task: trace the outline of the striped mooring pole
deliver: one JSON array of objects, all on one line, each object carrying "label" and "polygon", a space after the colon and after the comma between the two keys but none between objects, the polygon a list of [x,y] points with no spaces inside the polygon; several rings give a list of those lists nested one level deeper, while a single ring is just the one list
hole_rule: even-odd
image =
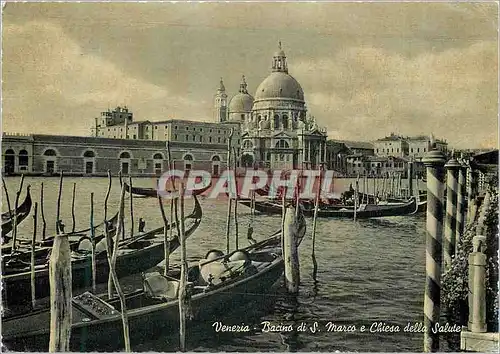
[{"label": "striped mooring pole", "polygon": [[[459,241],[463,235],[465,229],[467,204],[466,206],[466,175],[467,171],[463,159],[463,155],[458,163],[462,163],[459,169],[458,182],[457,209],[456,228],[456,235],[455,239],[456,243],[455,247],[458,245]],[[456,254],[456,248],[455,249]]]},{"label": "striped mooring pole", "polygon": [[447,175],[446,210],[445,227],[443,245],[443,252],[445,271],[448,271],[451,267],[452,259],[455,253],[457,222],[457,204],[459,188],[458,187],[458,174],[461,166],[453,156],[446,164],[445,167],[447,170]]},{"label": "striped mooring pole", "polygon": [[434,325],[439,322],[440,310],[442,247],[444,187],[444,169],[445,157],[442,152],[436,149],[434,145],[432,150],[427,153],[422,160],[427,169],[427,187],[426,242],[426,277],[424,303],[424,324],[425,328],[424,337],[424,352],[434,352],[439,350],[439,333],[433,333]]}]

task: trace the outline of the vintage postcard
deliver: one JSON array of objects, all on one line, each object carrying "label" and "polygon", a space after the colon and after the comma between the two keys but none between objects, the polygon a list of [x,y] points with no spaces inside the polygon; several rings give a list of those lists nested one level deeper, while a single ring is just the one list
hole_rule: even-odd
[{"label": "vintage postcard", "polygon": [[2,292],[1,344],[5,351],[212,352],[416,352],[499,351],[498,305],[498,2],[115,2],[12,2],[2,2]]}]

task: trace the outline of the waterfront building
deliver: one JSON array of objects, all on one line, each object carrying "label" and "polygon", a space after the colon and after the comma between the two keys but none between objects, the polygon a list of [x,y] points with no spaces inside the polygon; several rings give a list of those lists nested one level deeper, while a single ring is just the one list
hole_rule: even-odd
[{"label": "waterfront building", "polygon": [[[219,114],[221,122],[226,121],[240,124],[241,130],[241,162],[243,166],[256,166],[273,169],[315,168],[326,160],[326,129],[319,127],[314,117],[308,115],[303,90],[297,80],[289,74],[287,59],[280,42],[278,50],[274,53],[271,64],[271,72],[268,77],[261,82],[257,89],[254,98],[248,93],[246,79],[242,78],[239,91],[230,101],[226,118],[222,117],[223,110]],[[222,97],[219,91],[216,100]]]},{"label": "waterfront building", "polygon": [[[36,134],[24,135],[4,133],[2,140],[3,174],[50,175],[64,171],[66,175],[106,176],[109,169],[115,175],[121,170],[124,175],[141,176],[158,176],[168,170],[165,141],[156,140],[121,139],[94,137],[50,135]],[[195,143],[183,141],[175,141],[170,143],[172,160],[175,168],[187,170],[194,169],[202,169],[217,175],[225,168],[227,146],[223,143],[217,144]]]},{"label": "waterfront building", "polygon": [[[405,137],[391,133],[391,135],[377,140],[373,142],[376,156],[388,156],[411,157],[416,161],[420,161],[423,156],[429,151],[431,144],[431,138],[427,136],[423,136]],[[446,140],[434,139],[437,149],[445,153],[445,155],[448,151],[448,145]]]}]

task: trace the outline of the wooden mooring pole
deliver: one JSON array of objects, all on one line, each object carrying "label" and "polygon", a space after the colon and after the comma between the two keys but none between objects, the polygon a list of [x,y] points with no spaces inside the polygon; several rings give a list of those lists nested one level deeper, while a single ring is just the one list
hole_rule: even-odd
[{"label": "wooden mooring pole", "polygon": [[130,198],[130,220],[131,224],[130,233],[130,237],[133,237],[134,235],[134,215],[133,202],[132,183],[132,178],[129,174],[129,178],[130,194],[129,192]]},{"label": "wooden mooring pole", "polygon": [[178,297],[179,309],[179,329],[180,351],[185,353],[186,349],[186,337],[187,315],[189,307],[191,292],[187,287],[187,278],[188,268],[186,250],[185,225],[184,224],[184,197],[185,191],[183,182],[181,183],[180,192],[180,232],[179,236],[180,246],[181,265],[180,284]]},{"label": "wooden mooring pole", "polygon": [[[9,214],[9,218],[13,218],[11,217],[13,216],[11,212],[12,212],[9,196],[6,184],[4,179],[2,175],[2,181],[3,187],[5,194],[8,208]],[[15,214],[15,209],[14,212]]]},{"label": "wooden mooring pole", "polygon": [[55,236],[49,263],[50,304],[50,329],[49,352],[70,352],[70,341],[72,318],[72,275],[71,250],[67,234],[60,234]]},{"label": "wooden mooring pole", "polygon": [[75,214],[75,201],[76,187],[76,183],[73,184],[72,197],[72,205],[71,209],[72,219],[72,231],[74,234],[76,225]]},{"label": "wooden mooring pole", "polygon": [[164,209],[162,198],[159,192],[157,196],[157,197],[161,213],[164,226],[164,260],[165,264],[164,271],[164,275],[167,276],[169,268],[170,246],[170,242],[168,236],[169,225],[168,222]]},{"label": "wooden mooring pole", "polygon": [[35,308],[36,304],[36,295],[35,272],[35,252],[36,246],[37,224],[37,218],[38,204],[36,201],[34,206],[33,225],[33,230],[31,244],[31,257],[30,261],[31,269],[31,292],[32,308]]},{"label": "wooden mooring pole", "polygon": [[62,170],[60,173],[60,177],[58,195],[57,202],[56,221],[56,234],[58,235],[60,232],[60,222],[61,224],[60,215],[60,209],[61,199],[63,184],[63,176],[64,174]]},{"label": "wooden mooring pole", "polygon": [[42,230],[42,240],[45,240],[46,236],[46,221],[44,213],[44,184],[42,181],[41,185],[40,200],[40,208],[42,221],[43,225]]},{"label": "wooden mooring pole", "polygon": [[[120,300],[122,322],[123,324],[124,348],[125,352],[131,352],[128,318],[126,306],[125,296],[121,288],[115,269],[117,252],[118,252],[119,237],[120,231],[123,227],[123,224],[118,221],[118,227],[113,241],[111,236],[107,231],[106,235],[107,257],[109,267],[110,275],[108,283],[108,297],[112,290],[110,282],[112,282]],[[123,218],[124,208],[124,203],[125,187],[122,183],[119,213],[118,219],[120,220]]]},{"label": "wooden mooring pole", "polygon": [[285,286],[289,294],[296,294],[299,292],[300,276],[300,269],[298,249],[298,233],[299,225],[295,210],[293,206],[289,206],[286,210],[284,221],[282,239],[283,237],[283,257],[285,265]]},{"label": "wooden mooring pole", "polygon": [[[230,227],[231,221],[232,201],[232,197],[230,191],[228,194],[228,207],[227,211],[226,230],[226,254],[229,253],[230,249]],[[231,142],[233,133],[233,129],[232,128],[228,137],[227,148],[227,174],[228,178],[227,185],[228,183],[228,188],[229,190],[231,163]]]},{"label": "wooden mooring pole", "polygon": [[[90,199],[90,229],[91,251],[92,273],[92,289],[93,293],[96,293],[96,255],[95,250],[96,244],[95,239],[94,216],[94,194],[95,193],[91,192]],[[105,222],[103,227],[107,228],[107,226]]]},{"label": "wooden mooring pole", "polygon": [[236,149],[237,148],[233,147],[233,168],[235,176],[235,188],[236,192],[234,206],[234,212],[235,234],[235,249],[238,250],[239,248],[239,234],[238,215],[238,198],[239,200],[238,191],[238,183],[236,174],[237,160],[237,156]]},{"label": "wooden mooring pole", "polygon": [[433,149],[426,154],[422,161],[426,167],[427,171],[427,206],[426,227],[427,231],[426,242],[426,277],[424,303],[424,324],[425,328],[424,337],[424,352],[434,352],[439,351],[439,333],[434,333],[434,329],[440,318],[441,273],[442,253],[443,223],[444,181],[444,170],[445,156],[432,144]]},{"label": "wooden mooring pole", "polygon": [[118,225],[116,233],[114,238],[109,237],[107,240],[109,240],[107,248],[110,250],[113,250],[113,252],[110,256],[110,265],[108,281],[108,298],[112,298],[113,294],[113,283],[116,289],[116,282],[113,278],[113,269],[115,268],[116,262],[119,239],[120,234],[124,227],[123,219],[124,217],[124,207],[125,189],[125,185],[122,183],[119,205],[118,221]]},{"label": "wooden mooring pole", "polygon": [[[17,248],[17,231],[18,223],[17,214],[17,210],[19,202],[20,194],[21,194],[24,180],[24,173],[21,177],[18,191],[16,193],[16,197],[15,202],[13,219],[12,234],[12,247],[11,252],[15,252]],[[29,185],[28,188],[29,190]]]}]

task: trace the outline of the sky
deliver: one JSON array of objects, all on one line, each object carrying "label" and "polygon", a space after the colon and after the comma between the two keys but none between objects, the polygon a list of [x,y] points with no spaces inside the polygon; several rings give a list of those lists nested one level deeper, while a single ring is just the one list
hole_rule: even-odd
[{"label": "sky", "polygon": [[96,116],[109,108],[126,105],[134,114],[134,119],[156,121],[174,118],[213,122],[213,99],[222,76],[229,97],[238,92],[241,76],[245,75],[251,95],[270,72],[272,55],[281,41],[288,60],[289,72],[302,85],[309,114],[315,117],[319,125],[325,127],[331,139],[372,141],[394,133],[404,135],[434,134],[456,148],[497,148],[498,142],[498,4],[490,3],[303,3],[7,3],[3,10],[2,55],[2,129],[6,132],[81,135],[89,135]]}]

